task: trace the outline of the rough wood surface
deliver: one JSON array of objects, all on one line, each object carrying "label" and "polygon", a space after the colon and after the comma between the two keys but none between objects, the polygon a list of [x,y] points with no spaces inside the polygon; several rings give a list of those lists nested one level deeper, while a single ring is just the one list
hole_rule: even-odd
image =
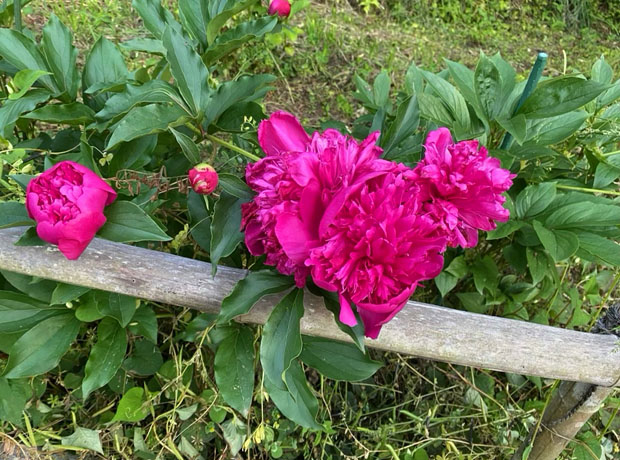
[{"label": "rough wood surface", "polygon": [[[520,321],[476,314],[410,301],[396,317],[384,327],[377,340],[367,340],[367,346],[430,359],[501,371],[596,384],[602,386],[614,386],[620,384],[620,351],[615,337],[567,330]],[[0,269],[134,296],[145,299],[212,312],[218,312],[222,300],[245,274],[243,270],[219,267],[217,277],[211,278],[211,264],[142,248],[95,239],[77,261],[69,261],[53,246],[19,247],[13,244],[23,232],[24,228],[0,229]],[[349,339],[335,325],[332,314],[324,308],[321,300],[309,294],[305,298],[306,313],[302,321],[302,334],[345,340]],[[265,322],[278,296],[270,296],[261,300],[241,321],[260,324]]]},{"label": "rough wood surface", "polygon": [[585,383],[563,381],[555,392],[544,414],[539,427],[534,426],[528,438],[514,455],[512,460],[522,460],[524,451],[528,446],[533,445],[527,460],[555,460],[592,415],[597,411],[607,396],[615,389],[608,387],[601,387]]}]

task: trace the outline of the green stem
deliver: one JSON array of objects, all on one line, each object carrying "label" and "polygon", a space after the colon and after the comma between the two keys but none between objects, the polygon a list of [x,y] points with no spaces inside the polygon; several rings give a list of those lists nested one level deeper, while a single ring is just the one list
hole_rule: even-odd
[{"label": "green stem", "polygon": [[617,151],[607,152],[602,154],[603,157],[612,156],[610,155],[620,154],[620,150],[615,150]]},{"label": "green stem", "polygon": [[562,189],[579,191],[587,193],[593,193],[591,194],[598,193],[612,195],[616,196],[620,196],[620,192],[614,191],[606,190],[591,188],[578,187],[558,184],[556,187]]},{"label": "green stem", "polygon": [[19,32],[23,31],[22,30],[22,26],[21,5],[21,0],[14,0],[13,4],[14,14],[14,28]]},{"label": "green stem", "polygon": [[238,153],[244,156],[253,161],[259,161],[261,158],[245,150],[238,147],[233,144],[216,137],[205,132],[204,136],[211,141],[216,143]]}]

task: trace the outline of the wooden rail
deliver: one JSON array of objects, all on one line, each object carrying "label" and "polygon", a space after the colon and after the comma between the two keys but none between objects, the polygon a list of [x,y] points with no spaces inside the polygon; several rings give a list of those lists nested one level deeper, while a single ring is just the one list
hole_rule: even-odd
[{"label": "wooden rail", "polygon": [[[515,320],[471,313],[410,301],[396,317],[383,328],[378,340],[366,340],[369,347],[435,360],[500,371],[594,384],[609,387],[620,385],[620,348],[617,337],[573,331]],[[25,228],[0,229],[0,269],[133,296],[143,299],[192,308],[207,312],[218,312],[222,300],[245,275],[246,271],[220,266],[216,277],[211,278],[211,264],[165,253],[99,239],[95,239],[77,261],[69,261],[53,246],[22,247],[13,245]],[[349,341],[348,337],[336,327],[332,314],[324,307],[321,299],[309,294],[305,297],[305,312],[301,327],[303,334]],[[249,313],[239,318],[242,322],[263,324],[279,296],[268,296],[259,301]]]}]

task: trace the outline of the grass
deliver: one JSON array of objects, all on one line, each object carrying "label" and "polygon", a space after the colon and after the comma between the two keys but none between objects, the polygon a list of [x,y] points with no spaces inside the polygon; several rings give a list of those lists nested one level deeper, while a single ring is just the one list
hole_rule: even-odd
[{"label": "grass", "polygon": [[[252,61],[254,70],[275,73],[281,77],[266,101],[268,110],[283,109],[299,114],[312,127],[331,118],[350,123],[360,112],[360,106],[352,96],[354,74],[370,79],[385,69],[396,86],[401,86],[410,62],[438,72],[446,58],[472,66],[481,50],[490,55],[498,51],[525,76],[537,50],[546,50],[550,56],[547,72],[553,75],[588,70],[596,58],[603,53],[617,74],[620,69],[620,37],[613,21],[618,9],[593,17],[586,28],[572,23],[569,31],[559,1],[540,7],[534,0],[492,1],[444,1],[398,0],[383,2],[338,0],[330,2],[314,2],[290,20],[291,27],[298,28],[299,33],[270,39],[270,43],[244,48],[229,58],[231,75]],[[372,380],[359,383],[332,382],[311,371],[308,375],[325,407],[318,418],[326,421],[325,433],[307,433],[283,419],[258,389],[252,415],[246,425],[252,434],[247,451],[241,451],[248,458],[358,458],[424,460],[421,448],[433,459],[507,459],[532,424],[538,420],[554,382],[427,361],[378,351],[375,356],[387,363]],[[213,452],[211,458],[226,458],[226,444],[219,425],[223,420],[234,420],[229,409],[219,403],[213,382],[213,352],[208,348],[209,336],[202,333],[188,340],[188,331],[198,321],[193,313],[154,304],[160,324],[160,344],[169,370],[144,380],[155,417],[144,425],[107,425],[122,389],[133,383],[124,373],[118,376],[114,391],[100,392],[86,406],[75,393],[77,373],[91,344],[78,345],[61,363],[62,373],[35,379],[36,384],[47,389],[46,399],[31,412],[50,421],[41,427],[33,418],[34,429],[7,433],[23,445],[59,444],[58,437],[73,433],[73,422],[66,417],[71,412],[77,425],[100,430],[107,458],[135,458],[135,451],[142,441],[158,458],[192,458],[192,452],[203,447]],[[52,12],[73,29],[82,58],[96,38],[102,35],[116,42],[145,34],[128,0],[32,1],[26,10],[25,23],[38,30]],[[575,273],[580,288],[559,292],[549,307],[561,326],[571,321],[564,308],[577,296],[588,311],[597,308],[610,290],[610,274],[603,276],[590,267],[586,273]],[[609,439],[609,451],[620,451],[620,420],[614,416],[620,406],[618,391],[584,430]],[[193,412],[193,417],[186,420],[177,415]]]}]

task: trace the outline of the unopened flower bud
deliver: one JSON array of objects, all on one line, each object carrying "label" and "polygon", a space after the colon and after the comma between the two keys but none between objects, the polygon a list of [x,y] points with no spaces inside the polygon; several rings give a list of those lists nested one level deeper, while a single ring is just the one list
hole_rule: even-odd
[{"label": "unopened flower bud", "polygon": [[189,183],[194,191],[199,194],[211,194],[218,184],[218,175],[215,169],[210,165],[206,163],[200,163],[188,171]]},{"label": "unopened flower bud", "polygon": [[291,6],[288,0],[272,0],[269,5],[268,12],[269,15],[273,15],[277,14],[282,17],[288,17],[290,13]]}]

